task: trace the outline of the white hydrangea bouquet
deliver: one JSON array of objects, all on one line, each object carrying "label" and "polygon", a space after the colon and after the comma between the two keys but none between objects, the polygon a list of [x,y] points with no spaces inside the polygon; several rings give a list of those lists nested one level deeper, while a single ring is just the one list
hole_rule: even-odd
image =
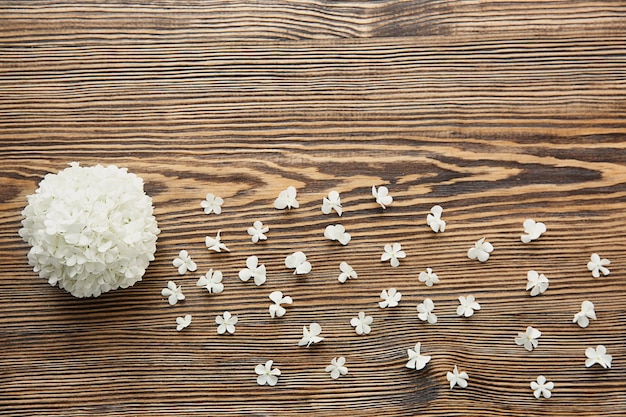
[{"label": "white hydrangea bouquet", "polygon": [[24,218],[19,234],[31,247],[28,253],[28,262],[41,278],[47,279],[50,285],[57,285],[77,297],[96,297],[110,290],[129,287],[141,280],[150,261],[154,260],[157,237],[160,231],[153,213],[152,199],[144,193],[143,181],[140,177],[114,165],[84,167],[73,161],[70,166],[57,174],[47,174],[34,194],[28,196],[28,204],[22,212]]}]

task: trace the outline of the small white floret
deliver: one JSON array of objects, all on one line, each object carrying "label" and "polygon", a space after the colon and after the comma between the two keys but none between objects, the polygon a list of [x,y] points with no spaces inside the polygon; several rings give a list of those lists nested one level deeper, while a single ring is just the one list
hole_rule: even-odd
[{"label": "small white floret", "polygon": [[408,361],[405,367],[412,369],[419,370],[423,369],[426,365],[431,359],[431,356],[421,354],[421,342],[417,342],[414,349],[407,349]]},{"label": "small white floret", "polygon": [[221,230],[218,230],[218,231],[215,238],[210,237],[206,235],[205,242],[205,243],[208,249],[217,252],[221,252],[223,251],[230,252],[230,249],[227,248],[225,244],[221,242]]},{"label": "small white floret", "polygon": [[586,300],[582,302],[580,311],[574,315],[573,322],[578,324],[582,328],[586,328],[589,324],[591,319],[596,320],[596,316],[594,308],[594,304],[590,301]]},{"label": "small white floret", "polygon": [[431,227],[432,231],[436,233],[443,232],[445,231],[446,223],[445,221],[441,219],[442,211],[443,213],[443,209],[440,205],[436,205],[431,208],[431,213],[427,215],[427,225]]},{"label": "small white floret", "polygon": [[299,203],[296,198],[297,194],[296,188],[290,185],[287,189],[280,192],[279,195],[274,202],[274,208],[281,210],[288,208],[290,209],[299,207]]},{"label": "small white floret", "polygon": [[380,204],[383,209],[386,209],[386,206],[390,205],[393,201],[392,195],[389,195],[389,191],[387,187],[382,186],[377,189],[376,186],[372,186],[372,196],[376,199],[376,203]]},{"label": "small white floret", "polygon": [[306,260],[307,258],[303,252],[299,251],[291,254],[286,257],[285,261],[285,265],[289,268],[294,270],[294,274],[307,274],[311,271],[312,267],[310,263]]},{"label": "small white floret", "polygon": [[532,219],[528,219],[523,222],[524,233],[526,234],[521,235],[521,241],[524,243],[528,243],[539,238],[542,234],[546,232],[546,225],[541,222],[536,222]]},{"label": "small white floret", "polygon": [[471,259],[477,259],[481,262],[486,262],[489,258],[490,254],[494,249],[493,245],[489,242],[485,241],[485,238],[481,238],[475,243],[473,247],[468,250],[468,257]]},{"label": "small white floret", "polygon": [[515,339],[515,343],[520,346],[523,346],[526,350],[531,351],[538,346],[538,339],[542,333],[537,329],[531,326],[528,326],[525,332],[519,332],[517,337]]},{"label": "small white floret", "polygon": [[303,336],[299,342],[298,341],[298,346],[305,346],[308,348],[311,344],[315,344],[321,342],[324,338],[320,336],[322,330],[321,326],[317,323],[311,323],[309,327],[303,326]]},{"label": "small white floret", "polygon": [[323,201],[321,211],[325,214],[329,214],[333,209],[340,217],[342,214],[342,207],[339,193],[333,190],[329,192],[328,197],[323,198]]},{"label": "small white floret", "polygon": [[325,230],[324,235],[327,239],[340,242],[344,246],[348,244],[351,239],[351,235],[345,231],[345,227],[339,223],[335,225],[328,225]]},{"label": "small white floret", "polygon": [[181,331],[182,330],[190,325],[192,320],[192,316],[188,314],[183,317],[177,317],[176,320],[177,325],[176,329],[177,331]]}]

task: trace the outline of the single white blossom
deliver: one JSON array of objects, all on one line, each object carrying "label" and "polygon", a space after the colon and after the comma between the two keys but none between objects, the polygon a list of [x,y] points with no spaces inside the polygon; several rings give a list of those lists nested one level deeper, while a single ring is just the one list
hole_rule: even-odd
[{"label": "single white blossom", "polygon": [[546,398],[550,398],[552,394],[551,392],[554,388],[554,382],[548,382],[544,375],[539,375],[536,381],[532,381],[530,384],[530,387],[533,391],[535,398],[539,399],[542,396]]},{"label": "single white blossom", "polygon": [[255,221],[252,226],[247,229],[247,233],[251,236],[252,243],[256,243],[261,240],[267,240],[265,233],[269,232],[269,227],[263,225],[262,221]]},{"label": "single white blossom", "polygon": [[364,311],[359,312],[357,317],[352,318],[350,322],[351,326],[355,327],[355,330],[358,335],[369,334],[371,331],[371,326],[369,326],[373,323],[373,319],[371,316],[367,316]]},{"label": "single white blossom", "polygon": [[531,290],[530,296],[536,296],[546,291],[549,285],[549,279],[543,274],[539,274],[537,271],[531,270],[527,272],[527,283],[526,290]]},{"label": "single white blossom", "polygon": [[163,288],[161,292],[162,296],[168,297],[168,301],[170,305],[175,305],[178,301],[186,299],[182,291],[182,286],[178,286],[172,281],[168,281],[167,288]]},{"label": "single white blossom", "polygon": [[198,287],[202,287],[206,288],[209,293],[219,294],[224,291],[224,286],[222,282],[223,276],[221,271],[217,270],[213,271],[212,267],[207,273],[199,278],[196,284]]},{"label": "single white blossom", "polygon": [[274,202],[274,208],[281,210],[287,208],[291,209],[299,207],[299,203],[296,199],[297,193],[296,188],[290,185],[287,189],[280,192],[279,195]]},{"label": "single white blossom", "polygon": [[445,231],[446,223],[445,221],[441,219],[442,211],[443,213],[443,209],[440,205],[436,205],[431,208],[431,213],[427,215],[427,225],[431,227],[432,231],[436,233]]},{"label": "single white blossom", "polygon": [[258,375],[257,380],[257,385],[265,385],[274,386],[278,383],[278,378],[281,374],[281,371],[277,368],[272,368],[273,362],[272,360],[268,360],[265,364],[260,364],[255,367],[255,373]]},{"label": "single white blossom", "polygon": [[294,274],[307,274],[311,271],[312,267],[310,263],[306,260],[306,256],[303,252],[299,251],[291,254],[286,257],[285,261],[285,265],[289,268],[294,270]]},{"label": "single white blossom", "polygon": [[468,257],[471,259],[477,259],[481,262],[487,261],[491,252],[495,249],[491,243],[485,241],[485,238],[481,238],[475,243],[473,247],[468,250]]},{"label": "single white blossom", "polygon": [[177,325],[176,329],[177,331],[181,331],[182,330],[190,325],[192,320],[192,316],[188,314],[183,317],[177,317],[176,320]]},{"label": "single white blossom", "polygon": [[384,247],[384,251],[381,257],[381,261],[385,261],[389,260],[392,267],[396,267],[400,265],[399,259],[406,258],[406,253],[402,249],[401,244],[397,243],[387,244]]},{"label": "single white blossom", "polygon": [[322,330],[321,326],[317,323],[311,323],[308,330],[306,326],[303,326],[303,335],[302,339],[298,342],[298,346],[305,346],[308,348],[311,344],[315,344],[321,342],[324,338],[320,336]]},{"label": "single white blossom", "polygon": [[34,271],[52,286],[56,285],[77,297],[96,297],[111,290],[130,287],[141,280],[150,262],[154,260],[157,237],[160,231],[153,213],[152,199],[144,193],[143,179],[115,165],[82,167],[76,162],[72,162],[69,167],[56,174],[46,174],[35,193],[28,196],[28,204],[21,213],[23,218],[19,234],[30,247],[27,258]]},{"label": "single white blossom", "polygon": [[186,250],[181,250],[178,257],[173,260],[173,265],[178,268],[179,275],[184,275],[188,271],[193,272],[197,270],[197,265],[191,258],[191,257]]},{"label": "single white blossom", "polygon": [[324,235],[327,239],[335,241],[339,241],[344,246],[348,244],[351,239],[351,235],[345,231],[345,227],[339,223],[335,225],[328,225],[325,230]]},{"label": "single white blossom", "polygon": [[329,372],[332,379],[338,379],[339,377],[348,373],[348,369],[345,365],[346,361],[345,357],[336,357],[331,360],[331,364],[326,367],[324,371]]},{"label": "single white blossom", "polygon": [[537,339],[541,336],[541,332],[537,329],[532,327],[533,326],[528,326],[525,332],[518,332],[518,335],[515,339],[515,343],[520,346],[524,346],[525,350],[531,351],[538,346],[538,341]]},{"label": "single white blossom", "polygon": [[604,368],[611,368],[612,356],[608,354],[605,345],[598,345],[595,349],[591,347],[586,349],[585,354],[587,358],[585,364],[586,367],[590,367],[597,363]]},{"label": "single white blossom", "polygon": [[423,303],[417,304],[418,318],[423,321],[427,321],[430,324],[435,324],[437,321],[437,316],[433,313],[435,306],[433,301],[429,298],[425,298]]},{"label": "single white blossom", "polygon": [[206,236],[205,241],[207,248],[216,252],[221,252],[222,250],[230,253],[230,249],[227,248],[225,244],[221,242],[221,230],[218,230],[217,234],[215,238],[212,238],[208,236]]},{"label": "single white blossom", "polygon": [[456,384],[461,388],[465,388],[468,386],[468,382],[469,376],[465,371],[461,372],[458,371],[457,365],[455,365],[452,372],[447,372],[446,377],[450,384],[450,389],[453,389]]},{"label": "single white blossom", "polygon": [[601,259],[597,253],[591,254],[591,259],[587,266],[588,270],[592,272],[592,276],[595,278],[599,278],[601,273],[605,276],[610,275],[610,270],[605,266],[610,265],[610,260],[605,258],[606,259]]},{"label": "single white blossom", "polygon": [[412,369],[419,370],[423,369],[426,365],[431,359],[431,356],[425,355],[421,355],[420,351],[421,349],[421,342],[417,342],[414,349],[407,349],[408,361],[405,367]]},{"label": "single white blossom", "polygon": [[582,301],[581,307],[581,311],[574,315],[573,322],[578,324],[582,328],[586,328],[589,324],[589,319],[596,320],[596,316],[594,308],[594,304],[590,301]]},{"label": "single white blossom", "polygon": [[201,203],[201,207],[204,208],[204,213],[209,214],[214,213],[218,215],[221,214],[222,209],[221,207],[224,201],[221,197],[216,196],[211,193],[208,193],[205,198]]},{"label": "single white blossom", "polygon": [[523,243],[528,243],[539,238],[547,230],[545,224],[541,222],[536,222],[532,219],[526,219],[523,223],[524,233],[526,234],[520,236]]},{"label": "single white blossom", "polygon": [[401,299],[402,294],[394,288],[389,288],[389,290],[382,290],[380,296],[383,301],[379,302],[380,308],[387,308],[396,307]]},{"label": "single white blossom", "polygon": [[281,317],[285,315],[286,309],[280,304],[293,304],[293,299],[289,296],[283,296],[283,293],[280,291],[273,291],[269,296],[270,300],[275,303],[269,306],[269,313],[272,318],[277,317]]},{"label": "single white blossom", "polygon": [[372,186],[372,194],[375,199],[377,204],[380,204],[383,209],[386,209],[386,206],[390,205],[393,201],[392,196],[388,194],[388,187],[382,186],[377,189],[376,190],[376,186]]},{"label": "single white blossom", "polygon": [[346,261],[340,263],[340,268],[341,272],[339,276],[338,275],[338,280],[340,283],[344,283],[349,279],[355,279],[358,277],[357,273]]},{"label": "single white blossom", "polygon": [[323,198],[323,202],[321,210],[322,210],[323,214],[329,214],[334,209],[339,216],[343,215],[342,214],[342,207],[340,199],[340,196],[338,192],[333,190],[329,192],[328,197]]},{"label": "single white blossom", "polygon": [[266,282],[266,268],[264,264],[259,265],[257,256],[251,256],[247,258],[246,263],[247,268],[243,269],[239,271],[239,277],[242,281],[246,282],[251,278],[253,278],[256,285],[259,286]]},{"label": "single white blossom", "polygon": [[458,299],[460,304],[457,308],[457,315],[462,316],[469,317],[473,315],[475,310],[480,310],[481,308],[480,304],[475,301],[475,297],[472,295],[467,295],[467,297],[463,296],[459,296]]},{"label": "single white blossom", "polygon": [[440,281],[437,275],[438,274],[435,274],[431,268],[427,268],[425,272],[424,271],[420,272],[419,276],[418,278],[420,282],[424,282],[426,286],[432,286]]},{"label": "single white blossom", "polygon": [[222,315],[217,315],[215,321],[217,325],[218,323],[217,333],[221,335],[227,332],[231,334],[234,334],[236,330],[235,327],[238,321],[238,317],[236,315],[232,315],[229,311],[225,311]]}]

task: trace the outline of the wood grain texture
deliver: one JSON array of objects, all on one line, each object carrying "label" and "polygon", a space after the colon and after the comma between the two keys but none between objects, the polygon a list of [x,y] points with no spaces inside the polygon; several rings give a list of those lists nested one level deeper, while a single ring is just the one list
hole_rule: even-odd
[{"label": "wood grain texture", "polygon": [[[261,1],[41,1],[0,2],[0,416],[94,416],[251,415],[384,416],[625,415],[626,306],[626,5],[612,1],[454,1]],[[139,284],[92,299],[76,299],[38,278],[25,261],[28,248],[17,235],[26,198],[46,173],[59,171],[74,159],[84,165],[116,163],[143,177],[161,230],[156,258]],[[236,278],[247,257],[254,254],[268,267],[268,281],[260,288]],[[584,348],[604,344],[614,357],[612,369],[584,368]],[[272,358],[283,373],[276,388],[258,387],[253,367]],[[212,296],[194,285],[199,275],[210,268],[224,271],[225,292]],[[278,289],[295,298],[285,318],[270,320],[268,293]],[[285,255],[302,249],[314,267],[308,277],[295,277],[284,265]],[[406,353],[418,340],[434,359],[419,373],[405,368]],[[548,292],[532,299],[525,290],[527,270],[544,272],[551,280]],[[522,222],[529,217],[546,222],[549,231],[537,242],[521,244]],[[320,322],[326,340],[308,349],[297,347],[302,325]],[[277,211],[271,206],[276,195],[290,184],[298,188],[299,210]],[[497,248],[486,264],[467,259],[467,248],[485,235]],[[531,324],[543,332],[538,349],[529,353],[514,343],[514,336]],[[598,319],[585,330],[570,322],[585,298],[595,302]],[[397,269],[379,261],[384,243],[400,242],[408,256]],[[611,259],[611,275],[595,281],[585,267],[591,252]],[[236,335],[218,337],[213,318],[225,310],[239,315]],[[170,262],[184,248],[199,263],[199,272],[180,277]],[[474,294],[483,308],[468,320],[455,316],[458,295]],[[535,400],[528,384],[541,373],[556,384],[552,399]],[[340,221],[353,236],[346,248],[323,238],[324,227]],[[342,194],[343,217],[321,214],[321,199],[333,188]],[[184,287],[187,300],[171,308],[159,293],[171,278]],[[424,222],[433,204],[443,205],[447,231],[435,236]],[[414,307],[426,297],[434,299],[439,322],[432,326],[419,321]],[[468,389],[450,391],[445,375],[456,364],[471,375]],[[377,207],[370,194],[371,185],[388,185],[396,201],[386,211]],[[358,337],[348,322],[361,310],[374,317],[372,334]],[[397,287],[404,295],[398,308],[383,310],[377,306],[381,289]],[[198,204],[208,191],[224,198],[223,214],[206,216]],[[258,218],[271,227],[267,243],[252,244],[245,230]],[[334,382],[323,370],[334,356],[345,356],[350,373]],[[231,254],[208,253],[203,238],[220,230]],[[358,271],[358,279],[338,284],[339,262],[346,260]],[[416,278],[430,266],[442,281],[428,288]],[[175,316],[194,315],[192,326],[176,333]]]}]

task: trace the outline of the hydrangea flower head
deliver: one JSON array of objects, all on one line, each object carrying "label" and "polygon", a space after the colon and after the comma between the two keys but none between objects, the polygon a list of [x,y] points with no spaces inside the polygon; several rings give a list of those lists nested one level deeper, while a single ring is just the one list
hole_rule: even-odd
[{"label": "hydrangea flower head", "polygon": [[74,161],[68,168],[56,174],[47,174],[34,194],[28,196],[28,204],[22,212],[23,220],[19,234],[31,247],[28,253],[28,261],[35,271],[51,285],[56,285],[77,297],[96,297],[105,292],[119,288],[126,288],[141,280],[150,261],[154,260],[157,236],[160,232],[153,214],[152,199],[144,193],[143,180],[125,168],[98,165],[90,167],[82,167]]}]

